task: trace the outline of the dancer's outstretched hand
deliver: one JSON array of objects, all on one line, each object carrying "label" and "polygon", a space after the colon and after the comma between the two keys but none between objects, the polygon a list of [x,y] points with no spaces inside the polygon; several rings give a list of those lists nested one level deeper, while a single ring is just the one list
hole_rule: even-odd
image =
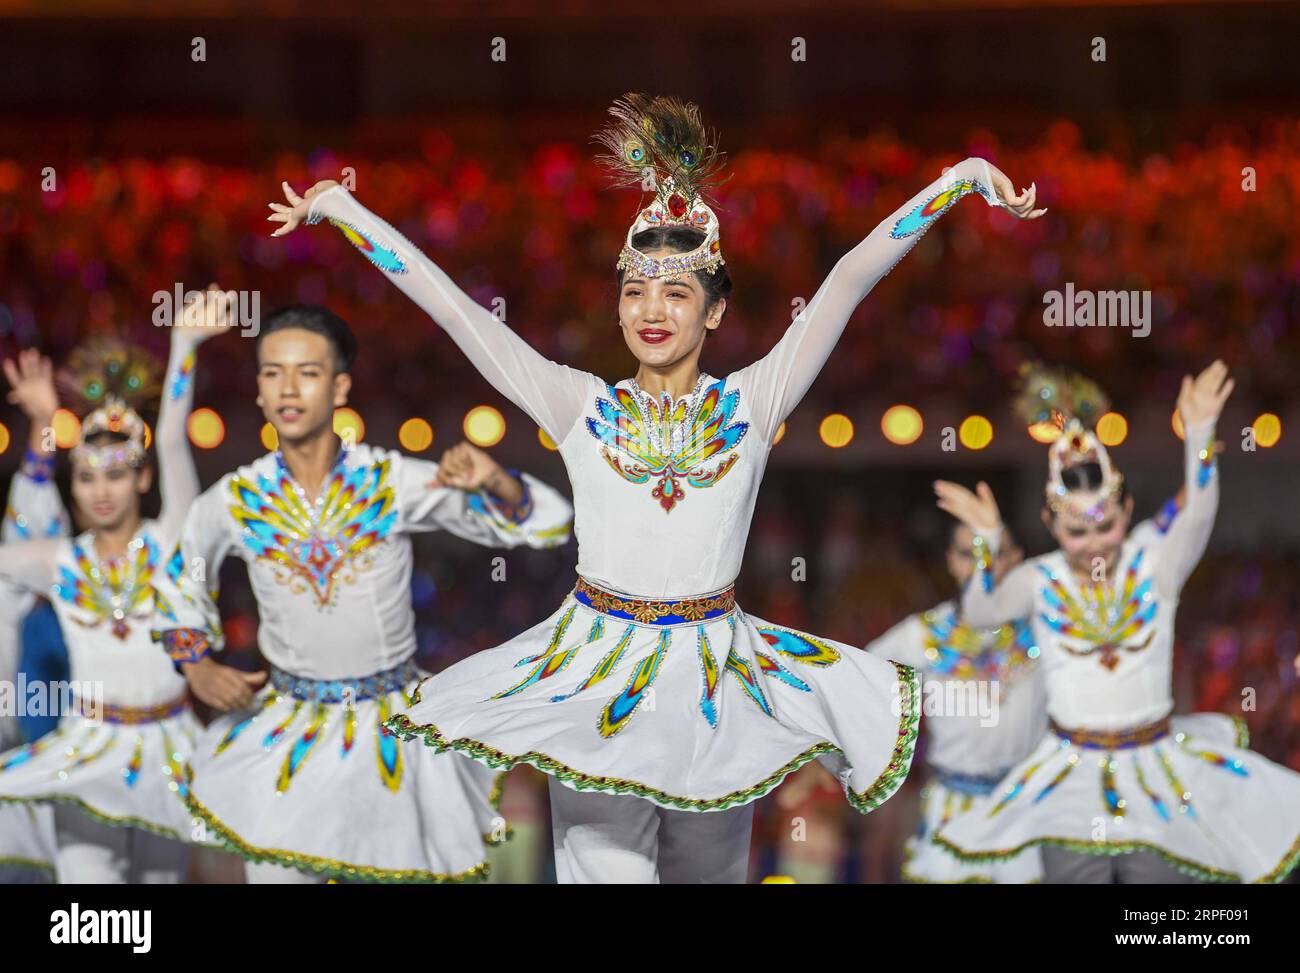
[{"label": "dancer's outstretched hand", "polygon": [[432,485],[468,490],[484,489],[508,503],[519,503],[523,498],[522,489],[518,483],[491,455],[468,442],[462,442],[447,450],[440,459],[436,479]]},{"label": "dancer's outstretched hand", "polygon": [[987,163],[994,184],[993,189],[1008,211],[1023,219],[1035,219],[1041,217],[1048,209],[1036,209],[1036,183],[1031,183],[1030,187],[1017,194],[1010,179],[991,163]]},{"label": "dancer's outstretched hand", "polygon": [[1235,385],[1234,379],[1228,378],[1228,368],[1222,360],[1216,360],[1194,379],[1190,376],[1184,376],[1178,399],[1177,407],[1185,427],[1207,421],[1216,420]]},{"label": "dancer's outstretched hand", "polygon": [[208,656],[195,663],[182,663],[181,668],[195,696],[212,707],[226,712],[247,708],[252,704],[254,690],[261,687],[267,679],[267,672],[248,673],[219,663]]},{"label": "dancer's outstretched hand", "polygon": [[985,534],[992,534],[1000,531],[1002,524],[999,510],[991,490],[986,482],[980,481],[975,494],[960,484],[941,480],[934,483],[939,507],[951,514],[973,530]]},{"label": "dancer's outstretched hand", "polygon": [[267,205],[275,212],[267,217],[268,221],[284,223],[284,225],[272,232],[271,236],[281,236],[289,233],[307,218],[312,200],[318,195],[338,185],[337,180],[324,180],[315,184],[300,198],[285,180],[281,185],[289,205],[273,202]]},{"label": "dancer's outstretched hand", "polygon": [[31,422],[42,427],[49,425],[59,405],[51,360],[32,347],[19,352],[16,360],[4,359],[3,370],[11,389],[6,397],[10,404],[17,405]]},{"label": "dancer's outstretched hand", "polygon": [[218,334],[234,330],[239,326],[238,315],[238,293],[234,291],[221,291],[216,283],[210,283],[205,291],[197,298],[187,303],[177,314],[172,325],[174,330],[192,334],[200,343]]}]

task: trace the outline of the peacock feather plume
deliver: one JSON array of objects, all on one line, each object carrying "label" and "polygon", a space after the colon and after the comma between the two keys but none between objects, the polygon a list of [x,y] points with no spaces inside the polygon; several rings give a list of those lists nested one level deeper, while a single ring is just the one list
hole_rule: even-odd
[{"label": "peacock feather plume", "polygon": [[1082,375],[1062,368],[1048,366],[1039,361],[1021,365],[1019,388],[1014,411],[1029,425],[1047,422],[1063,427],[1072,417],[1088,428],[1092,428],[1100,417],[1108,411],[1109,403],[1106,394],[1096,383]]},{"label": "peacock feather plume", "polygon": [[82,417],[101,407],[110,399],[118,399],[137,411],[156,402],[162,391],[162,369],[153,356],[115,336],[95,335],[74,350],[58,375],[58,385],[66,401]]},{"label": "peacock feather plume", "polygon": [[725,154],[719,151],[717,131],[703,126],[698,106],[670,96],[649,97],[639,93],[629,93],[614,102],[608,112],[615,119],[593,136],[593,140],[604,146],[608,152],[596,156],[594,160],[606,170],[615,186],[640,186],[647,168],[653,170],[657,185],[662,185],[671,177],[676,188],[688,197],[709,201],[709,189],[719,184],[714,179],[725,162]]}]

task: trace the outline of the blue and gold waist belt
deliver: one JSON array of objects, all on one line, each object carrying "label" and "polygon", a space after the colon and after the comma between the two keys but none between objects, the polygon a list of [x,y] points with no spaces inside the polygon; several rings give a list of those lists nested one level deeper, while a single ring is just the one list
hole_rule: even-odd
[{"label": "blue and gold waist belt", "polygon": [[420,671],[412,658],[393,668],[363,677],[323,680],[301,677],[271,666],[270,683],[278,693],[311,702],[330,703],[355,702],[396,692],[420,678]]},{"label": "blue and gold waist belt", "polygon": [[180,697],[172,701],[146,707],[129,706],[110,703],[97,703],[74,696],[72,703],[72,711],[88,719],[105,723],[131,725],[160,721],[180,714],[190,707],[188,693],[183,693]]},{"label": "blue and gold waist belt", "polygon": [[965,794],[977,796],[985,796],[992,793],[1011,768],[987,774],[972,774],[953,771],[931,764],[928,768],[932,779],[946,788]]},{"label": "blue and gold waist belt", "polygon": [[1071,729],[1062,727],[1053,720],[1049,721],[1051,730],[1060,738],[1078,746],[1090,749],[1117,750],[1141,746],[1154,742],[1168,735],[1170,727],[1170,715],[1153,722],[1119,730],[1103,730]]},{"label": "blue and gold waist belt", "polygon": [[576,600],[598,612],[647,625],[670,625],[702,621],[724,616],[735,609],[735,585],[713,595],[670,600],[644,600],[605,590],[579,576],[573,594]]}]

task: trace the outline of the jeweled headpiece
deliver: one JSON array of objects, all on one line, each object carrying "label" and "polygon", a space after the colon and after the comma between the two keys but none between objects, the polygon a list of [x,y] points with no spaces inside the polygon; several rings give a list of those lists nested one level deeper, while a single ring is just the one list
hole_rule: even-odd
[{"label": "jeweled headpiece", "polygon": [[[1023,365],[1021,369],[1021,387],[1015,408],[1029,425],[1045,424],[1056,426],[1061,432],[1049,446],[1049,473],[1045,488],[1046,502],[1052,512],[1092,521],[1102,520],[1107,501],[1121,496],[1123,477],[1112,465],[1107,450],[1093,430],[1095,423],[1108,409],[1107,397],[1097,384],[1080,375],[1037,363]],[[1095,488],[1067,488],[1062,477],[1065,470],[1087,463],[1096,463],[1101,471],[1101,483]]]},{"label": "jeweled headpiece", "polygon": [[[651,99],[639,93],[628,93],[608,110],[615,120],[593,137],[610,151],[595,158],[605,168],[616,186],[638,186],[654,192],[654,199],[640,208],[627,234],[616,267],[649,278],[701,270],[712,272],[724,261],[720,246],[718,218],[706,201],[709,180],[718,173],[725,156],[717,150],[717,132],[704,129],[697,106],[665,95]],[[705,238],[694,250],[658,259],[650,257],[633,246],[632,239],[643,230],[670,226],[687,227],[701,231]]]},{"label": "jeweled headpiece", "polygon": [[[80,442],[70,452],[74,461],[96,468],[120,465],[139,466],[146,460],[145,421],[136,408],[157,398],[161,391],[160,368],[151,356],[117,338],[95,336],[74,351],[59,375],[59,385],[67,401],[82,418]],[[105,432],[126,436],[125,440],[94,446],[87,441]]]}]

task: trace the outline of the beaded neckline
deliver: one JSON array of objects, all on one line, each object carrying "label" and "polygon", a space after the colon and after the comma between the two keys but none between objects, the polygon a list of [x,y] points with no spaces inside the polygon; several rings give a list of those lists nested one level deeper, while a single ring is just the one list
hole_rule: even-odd
[{"label": "beaded neckline", "polygon": [[648,400],[658,403],[670,400],[670,407],[684,400],[693,400],[698,397],[702,390],[714,381],[707,373],[701,372],[693,389],[689,392],[672,399],[667,391],[657,395],[641,388],[634,378],[625,379],[632,391],[640,400]]}]

